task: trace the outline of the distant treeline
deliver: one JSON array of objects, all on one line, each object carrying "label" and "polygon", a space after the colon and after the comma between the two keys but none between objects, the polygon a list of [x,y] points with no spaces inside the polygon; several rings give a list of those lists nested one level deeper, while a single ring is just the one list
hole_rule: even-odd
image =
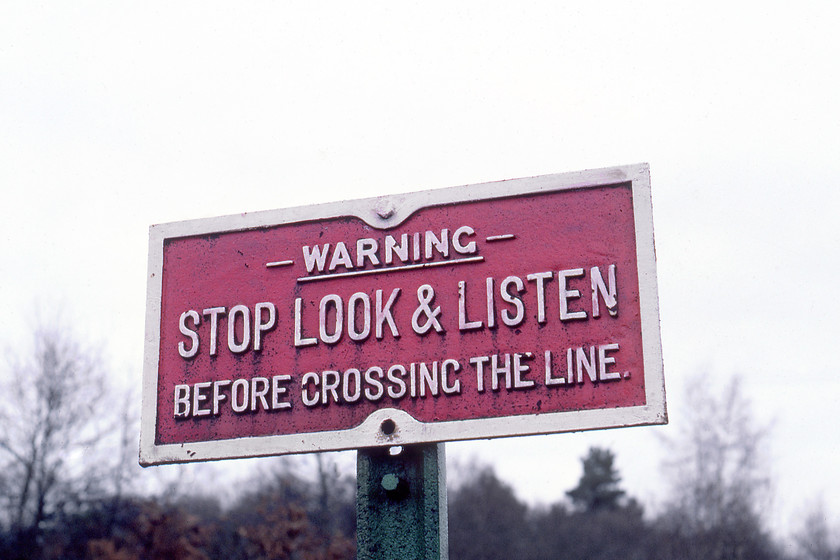
[{"label": "distant treeline", "polygon": [[[154,494],[137,482],[136,419],[131,414],[133,398],[121,398],[107,386],[108,377],[95,353],[85,349],[62,328],[37,329],[31,348],[0,370],[0,394],[5,396],[0,412],[0,559],[179,560],[239,559],[342,560],[356,557],[355,477],[340,470],[329,455],[316,455],[305,472],[283,458],[267,461],[271,467],[239,486],[235,499],[226,503],[209,480],[201,496],[171,489]],[[509,484],[499,480],[490,466],[472,467],[453,474],[460,483],[449,489],[449,547],[451,560],[576,559],[793,560],[840,560],[838,537],[820,506],[791,523],[791,534],[773,536],[767,526],[771,481],[767,475],[767,429],[756,424],[736,379],[719,395],[709,393],[709,384],[700,379],[691,385],[675,436],[664,441],[668,462],[650,476],[661,479],[666,496],[656,513],[646,512],[624,488],[611,450],[592,447],[583,459],[580,480],[559,502],[537,508],[519,500]]]},{"label": "distant treeline", "polygon": [[[117,560],[175,559],[197,560],[214,559],[236,560],[265,559],[347,560],[356,558],[355,482],[352,476],[339,474],[337,468],[320,460],[317,476],[302,477],[279,464],[273,473],[244,485],[249,490],[226,508],[217,497],[166,494],[155,497],[108,497],[88,502],[76,511],[45,519],[37,530],[13,531],[6,527],[0,541],[0,559],[66,559]],[[449,543],[451,560],[561,559],[565,560],[662,559],[837,560],[840,549],[827,549],[826,554],[811,554],[801,545],[794,554],[764,530],[756,517],[749,515],[703,528],[684,516],[688,512],[671,510],[655,517],[646,517],[641,506],[620,487],[620,477],[611,451],[593,447],[583,459],[583,469],[578,485],[567,492],[567,499],[545,507],[531,507],[517,498],[511,486],[500,480],[489,465],[458,473],[463,483],[449,492]]]}]

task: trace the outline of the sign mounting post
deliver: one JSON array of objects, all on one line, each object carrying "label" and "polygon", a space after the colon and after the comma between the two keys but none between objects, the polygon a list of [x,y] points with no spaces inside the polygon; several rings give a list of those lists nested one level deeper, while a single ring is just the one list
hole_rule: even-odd
[{"label": "sign mounting post", "polygon": [[431,444],[415,444],[399,448],[392,453],[391,448],[373,448],[359,449],[357,457],[357,558],[384,560],[442,560],[448,558],[448,529],[444,447],[443,443]]}]

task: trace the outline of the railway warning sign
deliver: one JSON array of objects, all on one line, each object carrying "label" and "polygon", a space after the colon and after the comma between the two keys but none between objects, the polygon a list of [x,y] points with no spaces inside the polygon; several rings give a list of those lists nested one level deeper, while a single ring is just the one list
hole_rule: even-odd
[{"label": "railway warning sign", "polygon": [[151,226],[150,238],[141,448],[141,464],[152,464],[558,432],[666,422],[649,177],[646,164],[457,187],[402,195]]}]

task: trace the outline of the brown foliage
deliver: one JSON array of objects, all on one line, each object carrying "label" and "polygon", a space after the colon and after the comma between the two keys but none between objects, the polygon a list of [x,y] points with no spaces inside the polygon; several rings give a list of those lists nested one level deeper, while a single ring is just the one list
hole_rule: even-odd
[{"label": "brown foliage", "polygon": [[266,560],[349,560],[355,557],[355,547],[352,541],[341,535],[325,536],[313,525],[303,508],[298,505],[264,504],[259,508],[261,523],[252,526],[239,528],[239,534],[247,543],[250,556]]},{"label": "brown foliage", "polygon": [[198,517],[188,514],[177,508],[165,509],[153,502],[146,502],[143,506],[140,514],[133,520],[126,535],[122,538],[99,539],[91,541],[88,546],[88,557],[92,560],[152,560],[176,558],[180,560],[210,560],[203,548],[207,541],[211,528],[201,525]]}]

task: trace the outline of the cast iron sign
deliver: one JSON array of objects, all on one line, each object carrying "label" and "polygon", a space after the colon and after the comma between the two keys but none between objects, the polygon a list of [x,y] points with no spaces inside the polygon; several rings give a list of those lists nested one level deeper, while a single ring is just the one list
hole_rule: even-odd
[{"label": "cast iron sign", "polygon": [[364,200],[151,226],[141,446],[141,464],[151,464],[569,431],[666,422],[648,167],[638,165],[506,181]]}]

